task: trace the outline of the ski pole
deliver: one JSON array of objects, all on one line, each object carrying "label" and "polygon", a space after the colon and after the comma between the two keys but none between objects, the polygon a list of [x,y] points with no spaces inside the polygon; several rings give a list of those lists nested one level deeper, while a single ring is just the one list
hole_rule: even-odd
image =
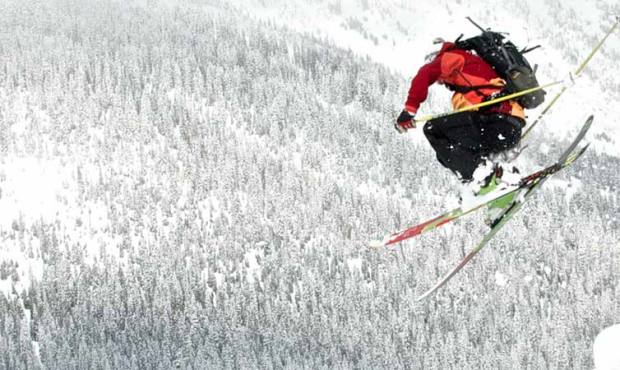
[{"label": "ski pole", "polygon": [[[534,88],[528,89],[495,99],[459,109],[454,111],[425,116],[414,120],[416,124],[425,122],[434,119],[448,116],[465,111],[473,110],[498,103],[528,94],[532,92],[536,91],[566,82],[563,80],[559,81],[556,81],[540,86]],[[607,33],[605,36],[591,52],[588,56],[575,72],[575,76],[581,73],[595,53],[600,49],[604,42],[617,26],[620,18],[617,17],[617,19],[613,26]],[[531,130],[558,100],[562,94],[569,88],[565,85],[562,89],[550,102],[522,136],[525,137]]]},{"label": "ski pole", "polygon": [[[611,35],[618,25],[620,21],[620,17],[616,17],[616,21],[610,29],[600,41],[593,49],[590,53],[577,69],[574,74],[576,78],[585,68],[594,55],[602,46],[608,37]],[[523,134],[521,138],[525,138],[546,114],[550,109],[559,99],[568,88],[565,84],[556,96],[552,99],[529,127]]]},{"label": "ski pole", "polygon": [[618,25],[620,21],[620,17],[616,16],[616,21],[610,29],[596,46],[587,57],[579,67],[576,71],[575,74],[576,76],[580,74],[594,55],[602,46],[608,37],[611,35]]},{"label": "ski pole", "polygon": [[524,90],[504,96],[494,99],[473,105],[464,107],[457,110],[438,114],[434,115],[425,116],[414,120],[416,124],[425,122],[434,119],[449,116],[458,113],[473,110],[491,105],[516,98],[525,95],[529,94],[536,91],[560,84],[564,82],[564,80],[559,80],[540,86]]}]

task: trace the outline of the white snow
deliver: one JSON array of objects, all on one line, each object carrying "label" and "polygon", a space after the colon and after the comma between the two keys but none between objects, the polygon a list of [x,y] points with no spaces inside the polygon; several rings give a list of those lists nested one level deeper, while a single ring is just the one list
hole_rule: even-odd
[{"label": "white snow", "polygon": [[495,280],[495,284],[499,286],[505,286],[508,282],[509,281],[508,277],[504,274],[498,271],[496,271],[494,276]]},{"label": "white snow", "polygon": [[43,273],[44,265],[40,255],[39,244],[38,240],[31,240],[32,258],[26,251],[22,251],[16,243],[5,242],[3,246],[0,246],[0,262],[9,262],[17,265],[16,270],[17,276],[10,276],[5,280],[0,280],[0,293],[4,294],[8,297],[12,295],[14,290],[18,293],[26,289],[30,286],[32,279],[41,280]]},{"label": "white snow", "polygon": [[593,353],[595,366],[596,370],[620,370],[620,324],[616,324],[603,330],[596,338],[593,345]]},{"label": "white snow", "polygon": [[261,258],[264,258],[264,254],[262,250],[256,249],[252,249],[244,254],[245,268],[247,280],[250,284],[253,283],[255,278],[258,278],[260,283],[260,277],[262,268],[259,262]]},{"label": "white snow", "polygon": [[351,258],[347,260],[347,266],[350,272],[353,273],[361,273],[362,265],[362,258]]},{"label": "white snow", "polygon": [[[54,224],[57,232],[64,236],[65,245],[78,245],[84,250],[85,262],[95,264],[103,253],[124,265],[127,263],[126,256],[122,259],[117,247],[121,242],[121,238],[106,232],[109,228],[108,208],[103,201],[81,201],[79,195],[79,183],[77,174],[78,162],[67,158],[50,158],[44,159],[34,156],[12,157],[4,157],[0,164],[0,229],[4,236],[0,240],[0,261],[15,264],[16,275],[0,281],[0,291],[8,296],[14,290],[19,292],[29,287],[33,279],[41,279],[45,267],[41,254],[41,241],[35,237],[25,240],[20,240],[11,236],[21,229],[27,229],[40,224]],[[90,181],[99,176],[93,168],[82,170],[82,181]]]},{"label": "white snow", "polygon": [[[52,222],[63,205],[72,194],[66,181],[69,170],[60,161],[52,160],[44,160],[33,157],[4,158],[0,165],[0,230],[3,234],[8,235],[22,228],[26,228],[37,222]],[[32,278],[40,279],[43,273],[44,266],[40,254],[40,240],[36,238],[31,238],[23,243],[9,236],[4,236],[0,244],[0,262],[7,262],[15,265],[16,276],[10,276],[5,280],[0,280],[0,291],[8,297],[14,290],[18,292],[29,287]]]},{"label": "white snow", "polygon": [[569,203],[572,198],[582,187],[582,182],[580,179],[572,177],[568,180],[555,177],[551,177],[545,186],[549,189],[554,189],[555,187],[554,193],[559,194],[564,194],[566,202]]},{"label": "white snow", "polygon": [[48,221],[53,220],[58,209],[62,204],[62,199],[67,196],[68,185],[66,181],[70,175],[70,170],[58,160],[45,160],[34,157],[25,157],[23,158],[5,158],[0,164],[0,186],[2,193],[0,200],[0,207],[2,211],[0,215],[0,228],[4,230],[10,228],[13,221],[22,217],[28,223],[41,219]]}]

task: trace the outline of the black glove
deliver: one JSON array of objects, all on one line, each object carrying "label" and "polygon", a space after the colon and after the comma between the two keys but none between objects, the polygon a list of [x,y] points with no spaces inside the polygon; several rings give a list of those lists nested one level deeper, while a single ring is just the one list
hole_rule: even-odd
[{"label": "black glove", "polygon": [[398,117],[396,121],[395,127],[398,132],[401,133],[405,133],[407,130],[415,128],[415,123],[413,120],[415,115],[410,114],[407,110],[403,110]]}]

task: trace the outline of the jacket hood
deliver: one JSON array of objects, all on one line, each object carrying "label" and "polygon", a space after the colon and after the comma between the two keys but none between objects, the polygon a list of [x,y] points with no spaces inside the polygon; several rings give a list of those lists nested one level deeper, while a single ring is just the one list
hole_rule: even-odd
[{"label": "jacket hood", "polygon": [[437,57],[445,52],[450,50],[454,48],[455,47],[455,43],[451,42],[443,42],[443,43],[440,49],[432,52],[426,55],[424,59],[426,63],[430,62]]},{"label": "jacket hood", "polygon": [[455,43],[451,42],[444,42],[442,45],[441,50],[440,48],[439,54],[443,53],[449,50],[454,48],[455,47]]}]

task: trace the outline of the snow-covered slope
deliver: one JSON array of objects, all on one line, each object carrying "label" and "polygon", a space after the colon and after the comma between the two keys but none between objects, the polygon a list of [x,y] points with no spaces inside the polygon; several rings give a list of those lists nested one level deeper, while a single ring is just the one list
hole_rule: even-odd
[{"label": "snow-covered slope", "polygon": [[[620,3],[613,1],[587,0],[553,1],[526,0],[479,1],[404,1],[400,0],[374,1],[366,0],[294,1],[229,0],[238,10],[249,16],[283,25],[331,40],[341,47],[349,48],[360,55],[365,55],[407,77],[413,76],[423,62],[425,55],[435,50],[431,40],[438,37],[453,41],[462,33],[466,36],[476,35],[479,31],[465,18],[469,16],[482,26],[509,33],[511,40],[521,47],[541,44],[543,48],[531,53],[528,59],[539,66],[538,73],[541,83],[554,81],[565,78],[569,72],[574,72],[596,44],[610,28],[620,11]],[[554,137],[565,138],[578,128],[581,119],[591,113],[598,117],[593,133],[598,138],[594,150],[620,156],[620,74],[615,71],[620,55],[620,31],[616,30],[587,68],[575,87],[562,97],[541,126],[552,132]],[[421,112],[436,113],[445,111],[448,106],[446,97],[449,93],[437,88],[438,104],[423,106]],[[529,111],[529,116],[534,117],[543,109],[543,105],[536,110]],[[556,87],[549,90],[548,100],[560,90]],[[400,92],[404,101],[406,91]]]},{"label": "snow-covered slope", "polygon": [[[620,159],[592,150],[542,190],[476,260],[432,300],[415,304],[414,300],[486,233],[478,214],[401,245],[398,253],[367,248],[368,241],[431,216],[456,203],[458,180],[435,162],[434,155],[419,133],[399,135],[390,127],[407,87],[406,70],[391,74],[384,63],[396,60],[401,48],[379,49],[364,28],[394,29],[394,35],[414,45],[417,39],[389,21],[395,16],[407,25],[416,9],[404,2],[357,2],[350,12],[346,1],[316,2],[315,14],[307,5],[280,2],[282,25],[297,20],[310,31],[332,23],[335,36],[343,20],[346,36],[315,38],[288,28],[256,21],[249,14],[273,11],[259,4],[218,1],[145,1],[5,0],[0,5],[0,290],[0,366],[8,368],[475,368],[593,368],[592,342],[601,329],[617,322],[620,309],[620,203],[618,197]],[[523,171],[545,164],[563,148],[562,133],[541,129],[533,139]],[[446,92],[435,90],[428,111],[445,108]],[[530,3],[529,20],[557,16]],[[480,22],[493,22],[494,14],[478,9],[474,15]],[[414,33],[431,35],[432,16]],[[410,47],[412,66],[425,53]],[[453,11],[440,1],[423,8]],[[571,113],[575,122],[582,120],[589,112]],[[354,54],[340,47],[359,43]],[[397,55],[376,63],[390,49]],[[359,58],[364,48],[373,58]],[[564,18],[567,9],[554,9]]]}]

